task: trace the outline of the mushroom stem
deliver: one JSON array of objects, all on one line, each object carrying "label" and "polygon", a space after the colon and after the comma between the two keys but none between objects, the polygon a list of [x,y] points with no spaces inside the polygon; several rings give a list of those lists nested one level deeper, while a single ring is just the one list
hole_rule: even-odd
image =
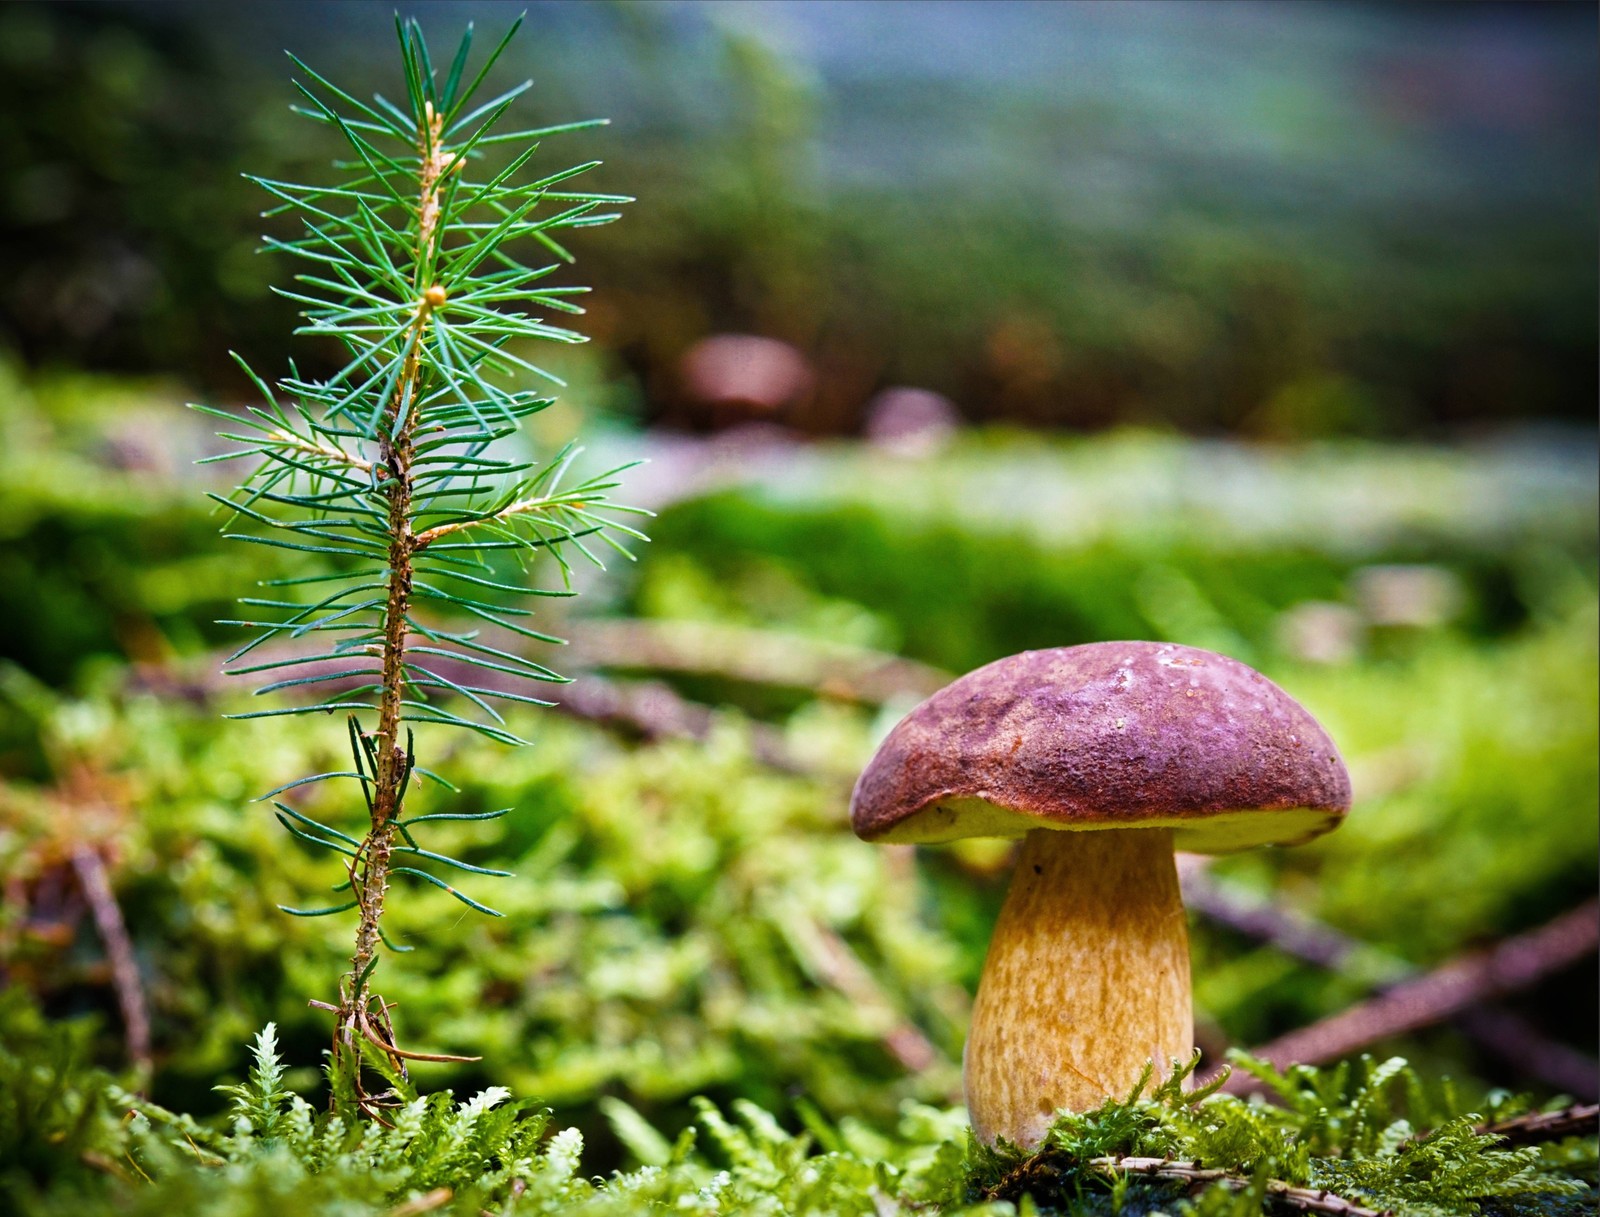
[{"label": "mushroom stem", "polygon": [[1192,1018],[1187,925],[1174,864],[1171,829],[1104,829],[1088,831],[1034,830],[1027,833],[985,961],[965,1053],[964,1084],[974,1131],[985,1144],[1002,1138],[1029,1149],[1041,1142],[1057,1110],[1091,1110],[1109,1097],[1126,1097],[1149,1061],[1164,1075],[1173,1057],[1186,1061],[1192,1052]]}]

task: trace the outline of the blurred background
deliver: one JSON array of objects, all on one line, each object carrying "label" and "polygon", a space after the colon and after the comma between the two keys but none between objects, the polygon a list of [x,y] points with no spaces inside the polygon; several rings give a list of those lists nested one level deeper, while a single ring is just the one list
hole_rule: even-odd
[{"label": "blurred background", "polygon": [[[428,1085],[502,1083],[546,1098],[614,1155],[599,1113],[619,1096],[670,1128],[697,1092],[886,1123],[903,1099],[954,1100],[966,1010],[1007,874],[1003,842],[912,853],[855,842],[846,815],[852,777],[899,714],[958,672],[1024,648],[1139,636],[1212,647],[1261,667],[1325,721],[1352,766],[1358,806],[1340,833],[1303,849],[1186,864],[1201,1041],[1209,1055],[1309,1034],[1326,1054],[1396,1051],[1468,1083],[1592,1097],[1596,1091],[1597,499],[1596,11],[1582,4],[763,3],[535,3],[498,76],[537,81],[521,112],[540,125],[605,114],[612,126],[549,140],[535,165],[603,159],[592,185],[637,196],[622,222],[582,237],[568,281],[594,285],[583,346],[538,353],[571,387],[532,427],[541,448],[580,433],[595,464],[647,455],[622,497],[660,512],[636,565],[584,578],[584,598],[546,617],[578,682],[521,727],[533,749],[448,743],[464,809],[517,806],[508,822],[458,830],[466,856],[518,871],[490,896],[505,921],[464,920],[441,893],[410,898],[394,919],[419,952],[386,968],[410,1038],[485,1056],[480,1066],[423,1067]],[[229,349],[266,371],[333,371],[337,354],[297,338],[285,264],[256,252],[266,197],[239,174],[325,181],[334,146],[293,114],[287,47],[357,95],[397,89],[390,4],[11,4],[0,9],[0,247],[9,287],[0,297],[0,939],[10,1018],[97,1013],[102,1059],[148,1071],[157,1100],[206,1111],[252,1030],[276,1018],[309,1087],[327,1029],[304,1001],[332,990],[348,928],[279,916],[329,878],[247,799],[337,757],[337,729],[218,721],[241,697],[214,677],[235,598],[285,567],[220,541],[203,496],[209,432],[181,403],[249,401]],[[409,4],[441,45],[469,19],[496,35],[524,5]]]}]

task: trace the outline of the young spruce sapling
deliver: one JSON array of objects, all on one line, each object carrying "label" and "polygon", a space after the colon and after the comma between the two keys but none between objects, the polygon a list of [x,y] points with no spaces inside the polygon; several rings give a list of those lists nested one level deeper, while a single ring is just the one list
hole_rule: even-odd
[{"label": "young spruce sapling", "polygon": [[[302,268],[282,294],[304,305],[301,333],[337,340],[344,366],[323,380],[291,372],[274,386],[239,361],[264,400],[241,413],[201,407],[231,424],[223,436],[244,446],[210,459],[253,461],[253,471],[221,502],[234,522],[259,525],[227,535],[291,551],[306,566],[292,577],[270,581],[238,624],[255,634],[226,661],[231,674],[266,677],[260,694],[289,690],[296,704],[233,717],[345,713],[353,768],[297,778],[264,795],[293,836],[342,856],[340,899],[326,907],[283,909],[296,917],[356,913],[355,948],[335,1003],[313,1002],[336,1016],[330,1073],[336,1102],[376,1115],[395,1095],[367,1092],[362,1065],[398,1082],[407,1059],[445,1059],[399,1048],[385,1000],[371,986],[381,946],[396,950],[381,922],[397,880],[431,883],[480,913],[499,915],[443,878],[450,872],[505,876],[428,849],[419,840],[435,820],[492,819],[506,812],[408,814],[413,778],[449,784],[418,763],[416,725],[459,728],[518,745],[497,703],[544,704],[521,684],[564,679],[524,654],[525,644],[560,641],[531,627],[523,596],[571,595],[569,548],[599,564],[594,546],[644,538],[617,518],[636,511],[609,501],[620,469],[569,483],[573,446],[542,462],[519,459],[509,441],[524,419],[552,404],[530,381],[556,380],[523,355],[529,340],[583,341],[547,317],[582,312],[572,298],[587,289],[554,284],[554,273],[573,259],[557,238],[566,230],[609,223],[626,198],[569,188],[595,161],[543,175],[528,169],[541,138],[596,123],[501,131],[498,126],[528,83],[478,103],[479,88],[520,25],[520,18],[481,65],[471,66],[471,26],[444,72],[436,70],[418,24],[396,18],[405,90],[402,103],[358,100],[298,60],[301,115],[334,128],[349,147],[337,183],[312,186],[254,177],[277,201],[267,215],[294,213],[305,223],[300,239],[265,241]],[[366,813],[361,832],[346,833],[289,805],[281,796],[301,785],[340,780],[356,784]],[[564,579],[560,590],[533,589],[518,571],[542,551],[552,556]]]}]

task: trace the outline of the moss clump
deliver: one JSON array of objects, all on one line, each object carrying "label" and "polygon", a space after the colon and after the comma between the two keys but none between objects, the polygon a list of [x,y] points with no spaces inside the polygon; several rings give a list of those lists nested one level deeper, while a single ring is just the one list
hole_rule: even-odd
[{"label": "moss clump", "polygon": [[[1595,1200],[1595,1142],[1572,1139],[1555,1146],[1512,1147],[1485,1127],[1526,1112],[1527,1102],[1497,1091],[1470,1108],[1448,1082],[1431,1088],[1404,1060],[1364,1058],[1326,1069],[1297,1066],[1285,1073],[1237,1053],[1235,1063],[1263,1083],[1273,1103],[1217,1093],[1226,1076],[1189,1092],[1183,1086],[1192,1068],[1178,1071],[1146,1096],[1143,1081],[1128,1100],[1060,1117],[1038,1152],[1025,1155],[1010,1146],[974,1149],[970,1175],[975,1194],[1074,1214],[1182,1212],[1211,1217],[1241,1217],[1288,1207],[1331,1213],[1368,1209],[1424,1217],[1475,1214],[1543,1214],[1592,1211]],[[1291,1203],[1295,1189],[1332,1196],[1320,1210],[1308,1196]]]},{"label": "moss clump", "polygon": [[[224,1089],[232,1102],[224,1118],[206,1125],[127,1094],[104,1073],[80,1065],[81,1035],[48,1023],[14,997],[0,1006],[0,1187],[26,1217],[190,1214],[211,1217],[291,1212],[351,1214],[626,1214],[660,1211],[688,1214],[1060,1213],[1237,1217],[1279,1211],[1286,1186],[1329,1190],[1354,1207],[1418,1217],[1555,1217],[1592,1211],[1596,1196],[1593,1138],[1514,1149],[1478,1126],[1521,1113],[1526,1105],[1504,1094],[1491,1095],[1469,1112],[1449,1086],[1430,1088],[1399,1059],[1279,1073],[1242,1057],[1239,1063],[1268,1085],[1281,1106],[1181,1088],[1187,1069],[1151,1092],[1059,1119],[1038,1154],[980,1146],[958,1112],[907,1103],[894,1130],[882,1133],[850,1118],[834,1124],[802,1105],[803,1131],[792,1132],[758,1104],[735,1100],[729,1114],[699,1099],[692,1124],[671,1140],[629,1105],[611,1099],[605,1114],[635,1164],[602,1180],[582,1175],[583,1136],[572,1128],[552,1132],[552,1113],[495,1086],[462,1103],[446,1091],[423,1096],[410,1089],[385,1124],[319,1111],[287,1086],[273,1026],[258,1035],[247,1081]],[[1131,1157],[1197,1163],[1226,1177],[1192,1180],[1134,1176],[1123,1161]]]}]

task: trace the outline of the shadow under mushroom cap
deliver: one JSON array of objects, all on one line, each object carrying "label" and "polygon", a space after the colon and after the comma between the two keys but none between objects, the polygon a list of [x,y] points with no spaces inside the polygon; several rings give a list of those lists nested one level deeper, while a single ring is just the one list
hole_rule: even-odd
[{"label": "shadow under mushroom cap", "polygon": [[851,802],[856,834],[875,841],[933,843],[973,836],[1019,837],[1035,827],[1074,830],[1171,826],[1176,848],[1222,853],[1263,844],[1298,844],[1336,827],[1352,801],[1348,774],[1335,746],[1315,719],[1282,689],[1248,666],[1219,654],[1174,644],[1110,642],[1022,653],[994,662],[953,682],[917,707],[891,731],[859,779]]}]

